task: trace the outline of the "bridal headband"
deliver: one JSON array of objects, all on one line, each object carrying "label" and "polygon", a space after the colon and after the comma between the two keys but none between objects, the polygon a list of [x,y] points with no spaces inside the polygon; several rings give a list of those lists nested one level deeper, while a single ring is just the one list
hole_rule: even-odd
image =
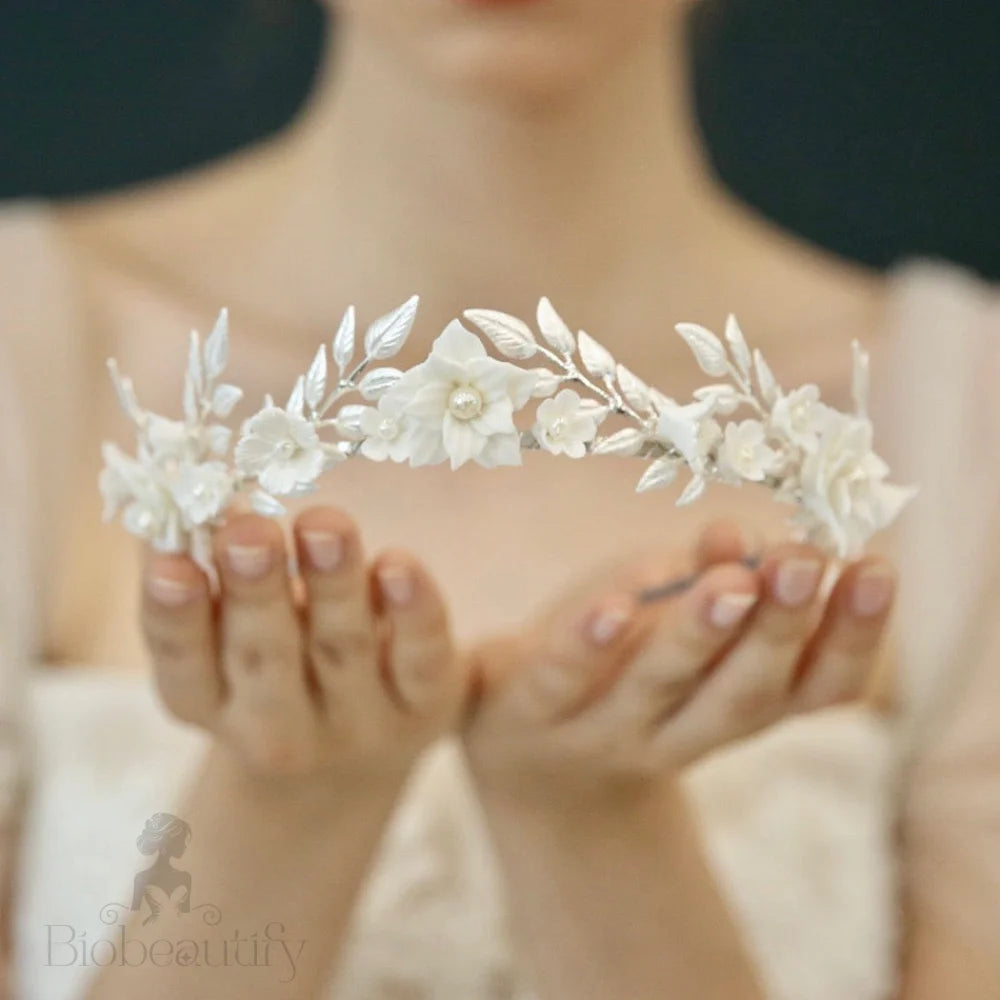
[{"label": "bridal headband", "polygon": [[[228,357],[228,315],[224,309],[205,342],[192,330],[183,390],[183,420],[172,419],[141,409],[132,383],[110,358],[108,366],[121,406],[136,428],[137,446],[134,458],[106,441],[99,483],[106,522],[119,514],[125,529],[164,552],[186,552],[212,576],[211,532],[240,494],[263,516],[281,516],[286,510],[278,498],[311,494],[322,474],[352,457],[424,465],[448,462],[454,470],[471,461],[486,467],[521,464],[524,449],[574,459],[629,455],[645,463],[637,490],[664,488],[682,474],[688,476],[676,504],[695,502],[710,482],[764,485],[777,501],[793,505],[793,534],[847,559],[858,556],[871,536],[892,522],[917,489],[887,483],[888,465],[872,450],[873,428],[867,412],[869,356],[853,341],[852,413],[841,412],[823,403],[814,383],[783,391],[758,349],[751,351],[734,316],[728,317],[723,338],[698,325],[683,323],[675,327],[712,383],[694,390],[692,401],[681,404],[644,382],[584,331],[574,334],[544,297],[537,306],[538,337],[524,321],[494,310],[472,309],[463,314],[479,335],[455,320],[436,338],[427,359],[405,371],[383,364],[398,354],[414,325],[417,296],[367,326],[358,352],[354,309],[349,307],[329,348],[324,343],[282,407],[266,395],[262,409],[242,422],[236,442],[226,424],[243,390],[222,380]],[[488,355],[483,337],[503,358]]]}]

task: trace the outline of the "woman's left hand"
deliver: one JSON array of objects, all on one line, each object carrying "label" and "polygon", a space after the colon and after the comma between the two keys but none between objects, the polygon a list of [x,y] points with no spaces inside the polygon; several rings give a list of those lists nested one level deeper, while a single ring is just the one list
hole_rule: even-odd
[{"label": "woman's left hand", "polygon": [[[652,777],[684,766],[711,750],[765,728],[786,716],[860,698],[877,660],[895,589],[894,572],[883,560],[869,556],[845,567],[825,602],[819,590],[827,559],[819,549],[801,544],[783,544],[764,554],[757,569],[749,568],[740,530],[731,522],[715,522],[702,533],[694,550],[645,560],[599,578],[561,602],[523,633],[485,643],[472,654],[479,692],[469,714],[466,739],[470,759],[486,794],[497,784],[523,793],[535,786],[548,799],[560,790],[619,776]],[[661,600],[643,600],[644,591],[695,571],[691,587]]]}]

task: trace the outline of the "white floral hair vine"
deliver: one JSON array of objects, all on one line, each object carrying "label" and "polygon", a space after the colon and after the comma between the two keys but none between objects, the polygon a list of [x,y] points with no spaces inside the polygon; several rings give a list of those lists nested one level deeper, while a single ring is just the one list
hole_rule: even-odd
[{"label": "white floral hair vine", "polygon": [[[330,346],[323,344],[281,408],[267,395],[262,409],[243,422],[234,448],[226,421],[243,392],[222,380],[228,356],[228,316],[224,309],[205,343],[191,332],[181,421],[141,409],[130,379],[120,374],[113,358],[107,363],[120,403],[137,430],[135,458],[106,441],[100,480],[105,522],[119,514],[126,529],[164,552],[187,552],[212,576],[211,532],[238,495],[247,493],[254,511],[276,517],[286,512],[278,498],[309,495],[324,471],[354,456],[423,465],[449,461],[453,470],[470,461],[487,467],[522,464],[522,450],[537,449],[564,456],[636,456],[647,463],[636,488],[641,491],[667,486],[685,469],[690,475],[676,504],[697,500],[709,482],[764,484],[778,501],[796,506],[791,521],[796,535],[847,559],[857,556],[871,536],[892,522],[917,489],[887,483],[888,465],[872,451],[873,428],[867,412],[868,356],[853,342],[853,413],[840,412],[821,402],[816,384],[783,392],[758,349],[751,352],[735,318],[728,317],[723,340],[698,324],[677,325],[703,371],[718,381],[695,390],[692,401],[682,404],[643,382],[584,331],[574,335],[545,297],[536,314],[540,338],[521,320],[498,311],[474,309],[463,314],[508,362],[490,356],[481,338],[455,320],[435,340],[428,358],[405,371],[383,364],[399,352],[413,327],[419,299],[415,296],[366,328],[360,361],[356,361],[355,309],[349,307]],[[531,429],[519,430],[514,415],[539,398]],[[604,433],[606,420],[623,425]],[[330,378],[330,358],[338,374]]]}]

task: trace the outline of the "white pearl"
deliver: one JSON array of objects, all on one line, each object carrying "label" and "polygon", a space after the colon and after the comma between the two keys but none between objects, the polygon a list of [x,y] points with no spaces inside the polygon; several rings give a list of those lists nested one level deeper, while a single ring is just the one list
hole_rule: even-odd
[{"label": "white pearl", "polygon": [[398,430],[397,422],[391,418],[385,418],[379,423],[378,430],[379,437],[383,440],[392,440],[397,436]]},{"label": "white pearl", "polygon": [[553,420],[549,428],[549,436],[554,439],[558,439],[562,438],[567,428],[567,420],[561,416]]},{"label": "white pearl", "polygon": [[448,410],[457,420],[468,421],[474,419],[482,413],[483,407],[483,398],[480,392],[472,386],[459,386],[452,391],[448,400]]}]

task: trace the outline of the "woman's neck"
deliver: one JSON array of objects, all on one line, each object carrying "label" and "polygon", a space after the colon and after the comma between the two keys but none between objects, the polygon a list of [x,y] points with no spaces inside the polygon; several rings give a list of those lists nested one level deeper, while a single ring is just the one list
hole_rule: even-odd
[{"label": "woman's neck", "polygon": [[[629,361],[642,362],[628,347],[649,345],[652,313],[663,329],[679,318],[715,323],[730,309],[766,328],[779,286],[793,324],[830,288],[830,260],[816,260],[738,207],[709,177],[690,111],[683,21],[678,13],[588,86],[549,102],[492,99],[435,84],[400,64],[372,40],[345,27],[328,56],[311,102],[291,129],[259,150],[162,188],[159,204],[140,193],[138,212],[124,211],[126,240],[179,265],[212,302],[228,302],[245,325],[267,326],[251,317],[270,317],[279,336],[304,341],[330,329],[349,300],[369,317],[417,290],[423,296],[422,328],[433,329],[468,306],[481,305],[529,314],[541,293],[563,305],[571,322],[584,323]],[[667,364],[684,345],[657,337],[656,354]],[[138,219],[139,231],[128,240],[128,218]],[[114,230],[104,213],[98,238]]]},{"label": "woman's neck", "polygon": [[420,248],[419,254],[399,253],[406,289],[425,267],[431,280],[443,279],[467,289],[507,283],[511,297],[524,296],[525,274],[544,282],[592,283],[607,272],[607,262],[665,247],[664,233],[714,220],[722,200],[706,178],[687,105],[686,67],[680,18],[674,18],[659,37],[650,37],[590,85],[558,100],[530,104],[447,89],[409,71],[367,37],[346,31],[325,69],[315,97],[300,127],[287,185],[301,208],[320,205],[327,214],[328,232],[386,248]]}]

